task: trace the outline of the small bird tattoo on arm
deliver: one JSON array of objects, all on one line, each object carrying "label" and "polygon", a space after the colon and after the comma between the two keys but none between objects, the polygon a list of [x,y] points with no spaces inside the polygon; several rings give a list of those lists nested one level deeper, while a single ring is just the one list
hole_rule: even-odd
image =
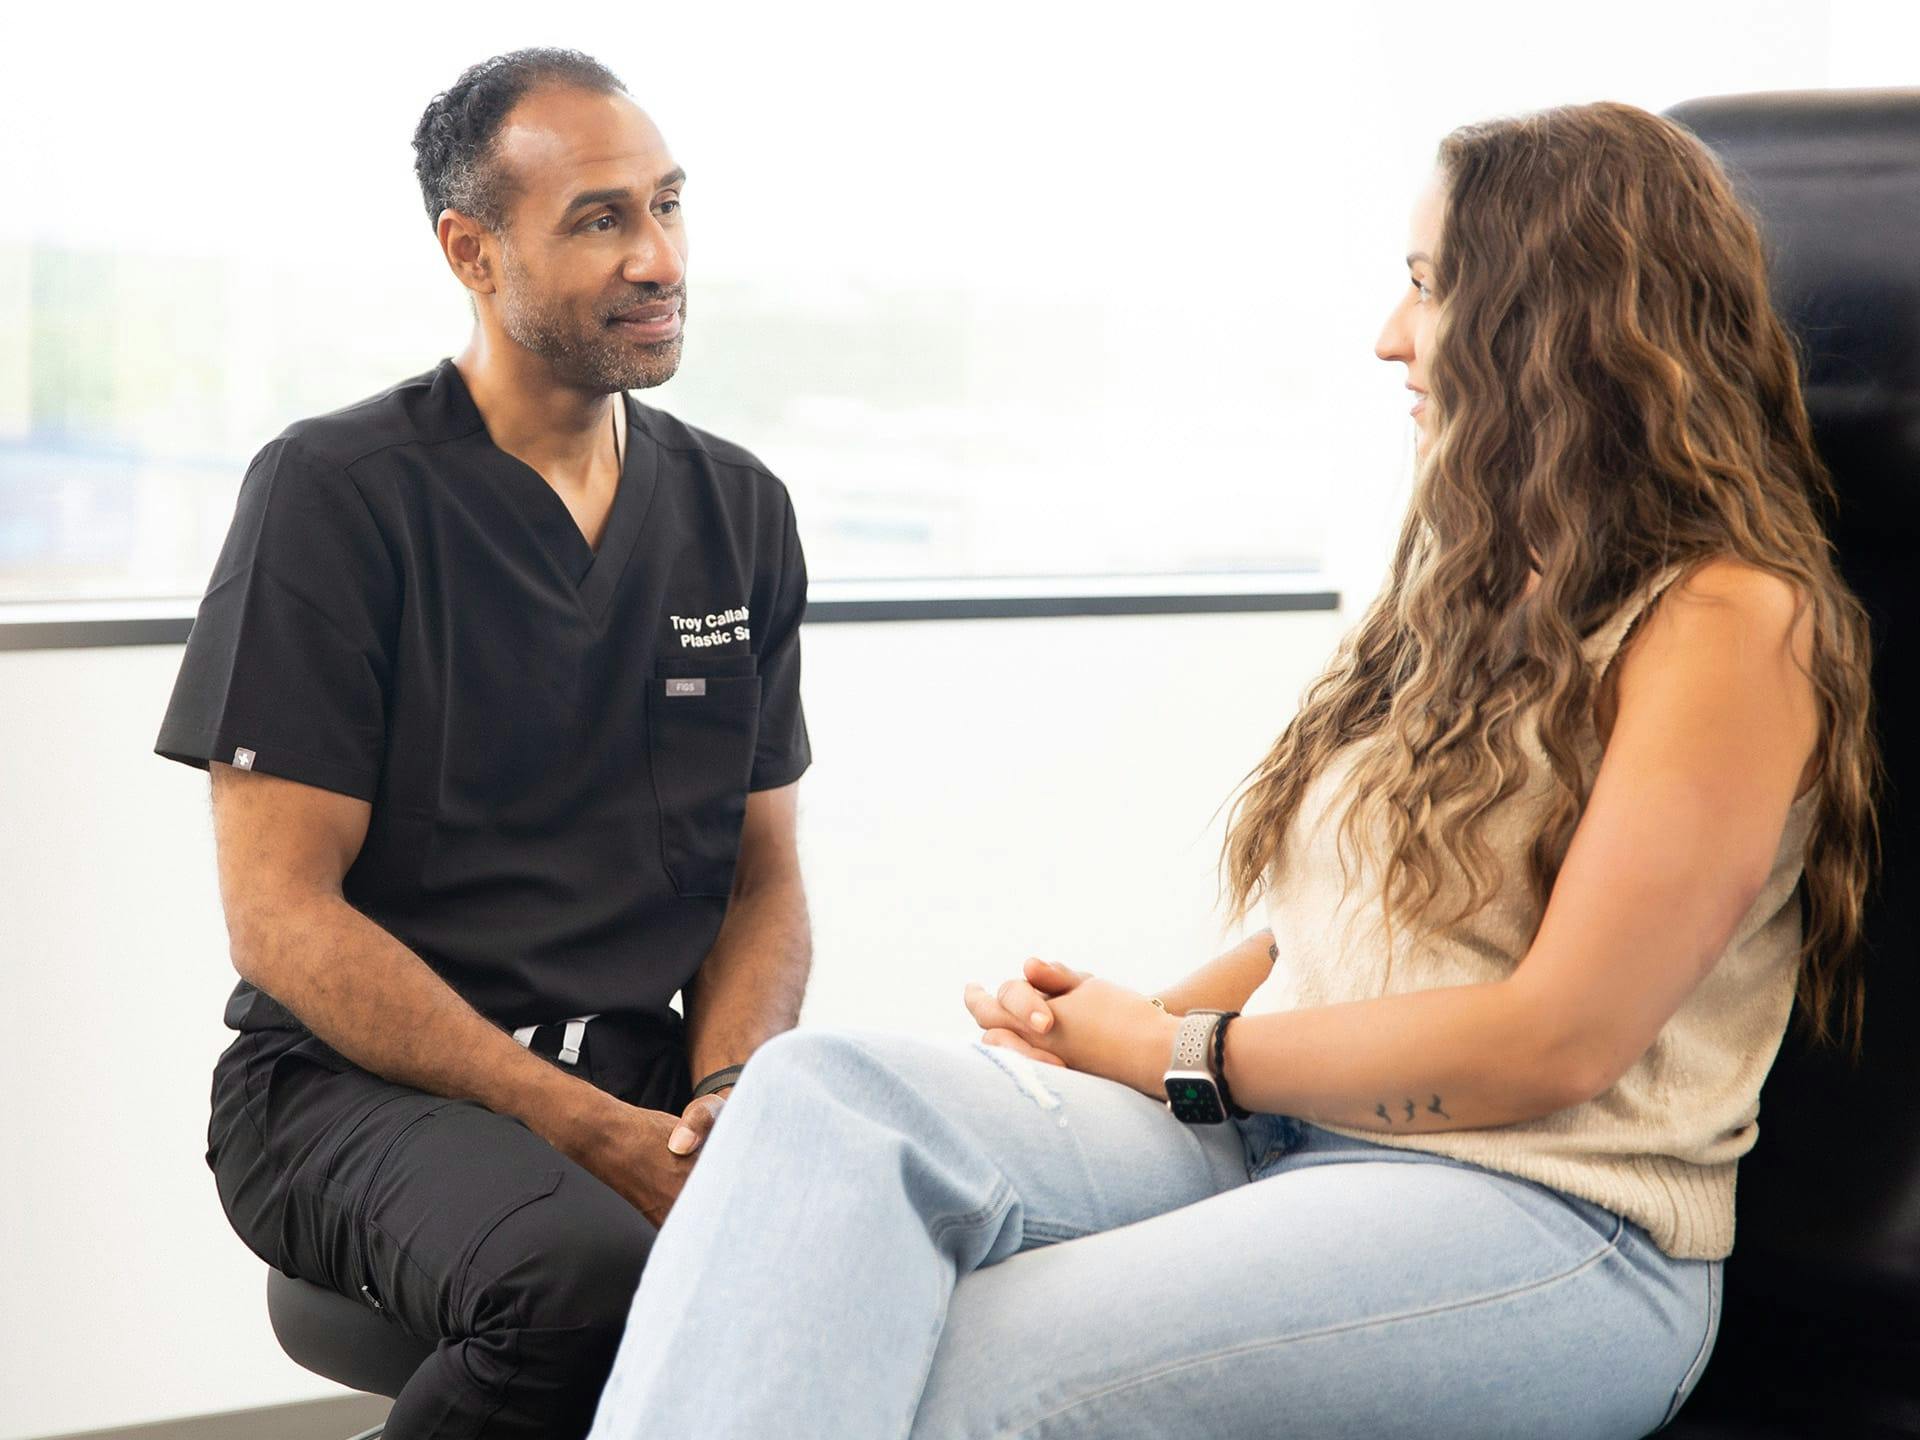
[{"label": "small bird tattoo on arm", "polygon": [[[1398,1122],[1384,1101],[1377,1104],[1374,1113],[1383,1123],[1390,1127],[1398,1123],[1410,1122],[1415,1119],[1419,1108],[1411,1097],[1403,1097],[1401,1104],[1404,1109],[1404,1117]],[[1453,1117],[1443,1109],[1441,1097],[1434,1092],[1425,1108],[1425,1112],[1450,1121]]]}]

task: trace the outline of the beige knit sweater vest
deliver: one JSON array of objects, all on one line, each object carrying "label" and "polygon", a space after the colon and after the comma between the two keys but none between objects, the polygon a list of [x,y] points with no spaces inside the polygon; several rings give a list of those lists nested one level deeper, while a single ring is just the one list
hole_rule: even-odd
[{"label": "beige knit sweater vest", "polygon": [[[1440,1154],[1544,1184],[1601,1205],[1644,1227],[1662,1250],[1676,1258],[1721,1258],[1733,1248],[1735,1163],[1756,1141],[1759,1090],[1783,1037],[1793,1002],[1801,928],[1798,886],[1818,785],[1790,808],[1767,882],[1713,968],[1622,1079],[1595,1099],[1534,1120],[1500,1127],[1402,1136],[1330,1125],[1325,1128],[1385,1145]],[[1345,898],[1335,840],[1341,814],[1328,803],[1359,751],[1355,745],[1335,754],[1305,793],[1265,901],[1279,955],[1270,975],[1244,1006],[1249,1014],[1324,1005],[1422,989],[1493,981],[1506,977],[1523,957],[1543,916],[1526,880],[1527,847],[1540,828],[1553,783],[1531,719],[1520,732],[1530,771],[1526,784],[1487,817],[1485,836],[1501,857],[1507,881],[1482,912],[1415,946],[1396,929],[1390,968],[1381,932],[1378,871],[1365,856],[1353,857],[1354,883]],[[1675,566],[1656,575],[1582,645],[1598,679],[1638,616],[1679,573]],[[1582,759],[1589,782],[1597,771],[1601,746],[1589,726]]]}]

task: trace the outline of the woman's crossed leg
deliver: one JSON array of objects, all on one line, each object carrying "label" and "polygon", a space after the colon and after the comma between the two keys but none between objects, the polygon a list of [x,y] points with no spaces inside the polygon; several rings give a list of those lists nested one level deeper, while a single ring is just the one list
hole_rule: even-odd
[{"label": "woman's crossed leg", "polygon": [[781,1035],[756,1052],[652,1251],[592,1431],[593,1440],[649,1436],[1016,1437],[1209,1435],[1637,1436],[1659,1423],[1704,1344],[1707,1266],[1693,1285],[1636,1230],[1595,1207],[1454,1162],[1349,1141],[1278,1117],[1191,1128],[1131,1088],[980,1045],[943,1045],[872,1032],[803,1030]]}]

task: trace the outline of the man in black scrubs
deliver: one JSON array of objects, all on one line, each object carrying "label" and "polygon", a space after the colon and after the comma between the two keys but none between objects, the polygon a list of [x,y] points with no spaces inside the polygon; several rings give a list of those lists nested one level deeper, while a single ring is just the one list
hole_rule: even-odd
[{"label": "man in black scrubs", "polygon": [[680,167],[614,76],[577,52],[537,50],[475,65],[428,107],[414,139],[425,204],[449,267],[470,293],[476,325],[462,353],[355,405],[291,425],[253,459],[155,748],[211,772],[221,890],[239,982],[224,1017],[239,1034],[215,1067],[208,1159],[235,1230],[270,1265],[343,1292],[436,1345],[394,1404],[388,1438],[566,1436],[586,1431],[652,1242],[715,1120],[734,1066],[797,1018],[810,952],[794,839],[796,782],[811,759],[798,688],[805,568],[785,487],[749,454],[627,396],[675,373],[686,307]]}]

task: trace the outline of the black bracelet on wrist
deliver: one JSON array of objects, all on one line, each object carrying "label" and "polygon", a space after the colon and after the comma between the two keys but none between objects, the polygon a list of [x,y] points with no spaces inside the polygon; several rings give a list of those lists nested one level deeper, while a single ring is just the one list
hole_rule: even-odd
[{"label": "black bracelet on wrist", "polygon": [[695,1085],[690,1099],[696,1099],[713,1092],[732,1086],[744,1067],[743,1065],[733,1065],[714,1072],[704,1078]]},{"label": "black bracelet on wrist", "polygon": [[1210,1069],[1222,1100],[1229,1114],[1235,1118],[1247,1118],[1251,1113],[1238,1105],[1232,1097],[1224,1071],[1224,1038],[1229,1024],[1240,1012],[1224,1012],[1218,1020],[1213,1031],[1210,1059]]}]

